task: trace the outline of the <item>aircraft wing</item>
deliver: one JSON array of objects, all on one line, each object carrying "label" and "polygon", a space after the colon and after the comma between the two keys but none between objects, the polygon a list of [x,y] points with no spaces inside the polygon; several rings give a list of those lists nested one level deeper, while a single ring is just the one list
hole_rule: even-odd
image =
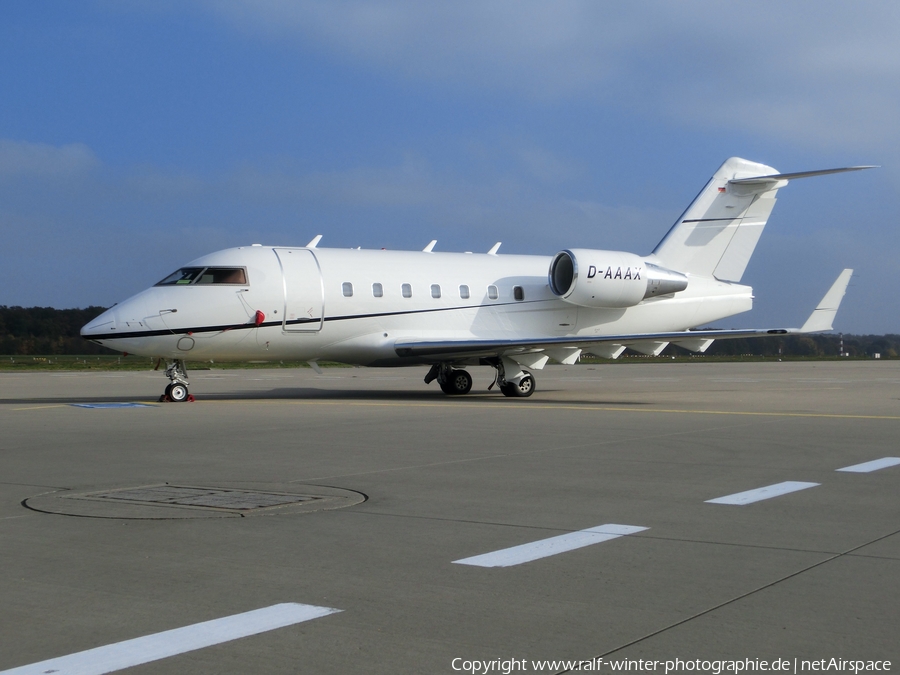
[{"label": "aircraft wing", "polygon": [[654,344],[660,345],[659,352],[670,342],[703,342],[721,339],[748,338],[800,333],[800,329],[771,329],[719,330],[711,329],[668,332],[586,336],[503,339],[474,339],[420,340],[400,339],[395,342],[395,352],[402,357],[441,357],[456,358],[523,354],[531,352],[564,348],[574,348],[586,351],[605,345],[621,345],[627,347],[652,348]]},{"label": "aircraft wing", "polygon": [[399,357],[415,357],[437,361],[481,357],[505,356],[522,361],[519,356],[534,355],[530,360],[530,367],[541,368],[550,357],[563,363],[574,363],[582,351],[615,359],[627,346],[643,353],[657,355],[671,342],[695,352],[704,352],[715,339],[755,338],[775,335],[808,334],[831,330],[833,321],[853,271],[847,268],[840,275],[801,328],[749,329],[709,329],[627,334],[525,338],[468,338],[437,340],[398,339],[393,347]]}]

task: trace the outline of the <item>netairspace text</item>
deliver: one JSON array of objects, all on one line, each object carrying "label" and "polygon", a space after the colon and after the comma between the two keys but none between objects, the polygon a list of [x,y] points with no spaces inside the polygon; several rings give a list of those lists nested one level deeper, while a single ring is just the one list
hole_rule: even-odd
[{"label": "netairspace text", "polygon": [[860,660],[829,658],[816,660],[786,659],[765,660],[761,659],[715,660],[691,659],[654,660],[636,659],[606,660],[601,657],[585,660],[533,660],[512,658],[506,659],[478,660],[458,658],[451,660],[452,671],[467,673],[471,675],[509,675],[516,672],[597,672],[602,670],[612,672],[636,672],[651,671],[666,674],[673,673],[696,672],[713,675],[767,672],[793,674],[835,671],[857,675],[863,672],[891,672],[891,661],[881,660]]}]

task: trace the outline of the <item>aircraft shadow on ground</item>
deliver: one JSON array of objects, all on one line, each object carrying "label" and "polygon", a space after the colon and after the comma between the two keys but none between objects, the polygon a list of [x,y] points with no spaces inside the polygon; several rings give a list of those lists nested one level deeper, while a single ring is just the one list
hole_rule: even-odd
[{"label": "aircraft shadow on ground", "polygon": [[[437,390],[327,390],[312,388],[277,388],[269,390],[251,390],[228,392],[194,393],[198,401],[228,401],[281,400],[362,401],[449,402],[495,401],[499,403],[509,402],[575,406],[579,405],[590,406],[602,405],[615,406],[641,406],[652,405],[651,401],[628,401],[566,398],[545,399],[538,393],[528,398],[507,398],[495,391],[480,391],[461,396],[448,396]],[[115,403],[156,403],[159,396],[78,396],[72,397],[11,398],[0,399],[0,405],[61,405]],[[555,393],[548,389],[544,393]]]}]

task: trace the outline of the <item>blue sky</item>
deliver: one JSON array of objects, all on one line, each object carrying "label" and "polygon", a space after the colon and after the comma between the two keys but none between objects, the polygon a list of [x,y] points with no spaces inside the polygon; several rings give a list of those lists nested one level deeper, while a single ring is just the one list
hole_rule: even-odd
[{"label": "blue sky", "polygon": [[112,304],[150,285],[190,259],[219,248],[252,243],[302,245],[321,232],[324,246],[417,249],[438,238],[437,250],[485,250],[502,240],[501,253],[552,254],[564,247],[604,248],[648,254],[722,161],[735,154],[788,172],[860,164],[880,164],[878,170],[796,181],[784,189],[743,281],[755,287],[755,310],[722,323],[728,327],[799,325],[844,266],[857,270],[835,328],[856,333],[900,332],[900,295],[895,291],[900,245],[893,206],[900,182],[900,4],[888,2],[639,2],[312,2],[277,0],[89,1],[79,3],[6,0],[0,14],[0,304],[66,307]]}]

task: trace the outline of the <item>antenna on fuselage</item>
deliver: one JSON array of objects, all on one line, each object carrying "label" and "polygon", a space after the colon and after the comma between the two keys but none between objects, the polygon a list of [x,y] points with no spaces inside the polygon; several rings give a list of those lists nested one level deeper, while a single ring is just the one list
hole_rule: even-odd
[{"label": "antenna on fuselage", "polygon": [[316,235],[307,245],[306,248],[312,249],[316,247],[321,240],[323,235],[319,234],[320,235]]},{"label": "antenna on fuselage", "polygon": [[497,255],[497,251],[498,251],[500,247],[502,242],[498,242],[486,253],[489,255]]},{"label": "antenna on fuselage", "polygon": [[432,252],[437,242],[437,240],[432,240],[423,250],[423,252],[428,252],[428,253]]}]

